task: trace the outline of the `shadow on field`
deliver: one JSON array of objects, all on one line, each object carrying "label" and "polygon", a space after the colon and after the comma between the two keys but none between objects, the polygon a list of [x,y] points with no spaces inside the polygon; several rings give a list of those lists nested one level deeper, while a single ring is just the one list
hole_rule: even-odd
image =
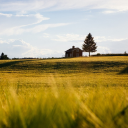
[{"label": "shadow on field", "polygon": [[19,63],[27,61],[34,61],[32,60],[23,60],[21,61],[13,61],[0,64],[0,68],[8,67],[12,66],[12,67]]},{"label": "shadow on field", "polygon": [[[54,62],[49,61],[35,60],[17,60],[15,61],[7,61],[4,63],[0,64],[0,69],[3,70],[21,70],[30,70],[36,72],[34,71],[49,73],[57,73],[57,72],[65,74],[66,73],[74,73],[89,72],[93,73],[104,72],[120,72],[120,67],[124,67],[127,66],[127,62],[123,62],[107,61],[96,61],[84,62],[86,61],[80,62],[81,61],[73,62],[75,61],[69,62],[60,62],[52,61]],[[125,71],[122,71],[122,73],[127,72],[128,74],[128,66],[125,70],[124,68]]]},{"label": "shadow on field", "polygon": [[128,74],[128,67],[127,67],[123,69],[119,74]]},{"label": "shadow on field", "polygon": [[109,61],[103,62],[96,61],[94,62],[63,62],[65,63],[61,62],[58,62],[53,64],[49,63],[47,63],[47,67],[45,64],[45,68],[49,68],[49,69],[51,68],[59,71],[60,70],[64,72],[62,73],[66,72],[70,73],[71,72],[86,72],[88,71],[94,73],[105,71],[106,72],[119,72],[120,67],[122,66],[126,66],[127,64],[124,62],[107,62]]},{"label": "shadow on field", "polygon": [[124,62],[107,62],[109,61],[103,62],[96,61],[94,62],[86,62],[86,64],[82,63],[81,65],[84,65],[85,68],[88,64],[88,68],[90,68],[94,70],[97,69],[95,70],[106,69],[110,69],[110,68],[114,70],[115,70],[115,67],[117,71],[117,68],[121,68],[119,67],[124,66],[127,64]]}]

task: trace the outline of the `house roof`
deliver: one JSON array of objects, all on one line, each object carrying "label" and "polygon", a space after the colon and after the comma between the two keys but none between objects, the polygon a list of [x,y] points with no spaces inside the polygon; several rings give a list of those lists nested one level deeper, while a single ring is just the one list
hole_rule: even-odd
[{"label": "house roof", "polygon": [[65,51],[66,52],[71,52],[78,49],[82,51],[80,48],[71,48]]}]

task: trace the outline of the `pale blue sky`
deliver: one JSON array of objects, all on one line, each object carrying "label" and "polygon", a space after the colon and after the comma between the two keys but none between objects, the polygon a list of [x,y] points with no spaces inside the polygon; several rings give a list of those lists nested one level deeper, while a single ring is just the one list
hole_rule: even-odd
[{"label": "pale blue sky", "polygon": [[[88,33],[91,33],[98,47],[97,49],[97,53],[121,53],[128,52],[128,0],[89,0],[91,1],[85,0],[26,0],[0,0],[0,53],[4,52],[6,54],[10,57],[60,57],[64,56],[66,50],[72,47],[73,45],[77,47],[82,48],[83,41],[84,41]],[[88,56],[88,53],[83,54]]]}]

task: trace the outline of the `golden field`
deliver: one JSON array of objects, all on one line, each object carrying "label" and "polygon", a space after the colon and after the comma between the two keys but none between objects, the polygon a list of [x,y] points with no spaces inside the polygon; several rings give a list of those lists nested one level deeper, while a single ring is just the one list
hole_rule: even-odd
[{"label": "golden field", "polygon": [[41,59],[23,60],[1,60],[0,63],[0,127],[3,128],[64,128],[127,128],[128,126],[128,57],[116,56],[118,57],[82,57],[78,58],[56,59],[49,59],[45,60]]}]

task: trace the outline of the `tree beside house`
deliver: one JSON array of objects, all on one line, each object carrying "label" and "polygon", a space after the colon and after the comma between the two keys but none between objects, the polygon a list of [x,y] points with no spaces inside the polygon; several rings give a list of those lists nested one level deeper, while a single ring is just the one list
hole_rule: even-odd
[{"label": "tree beside house", "polygon": [[86,37],[83,45],[82,48],[84,52],[89,52],[89,56],[90,56],[90,52],[96,52],[98,50],[96,50],[97,48],[96,44],[94,40],[94,36],[93,38],[90,32]]}]

